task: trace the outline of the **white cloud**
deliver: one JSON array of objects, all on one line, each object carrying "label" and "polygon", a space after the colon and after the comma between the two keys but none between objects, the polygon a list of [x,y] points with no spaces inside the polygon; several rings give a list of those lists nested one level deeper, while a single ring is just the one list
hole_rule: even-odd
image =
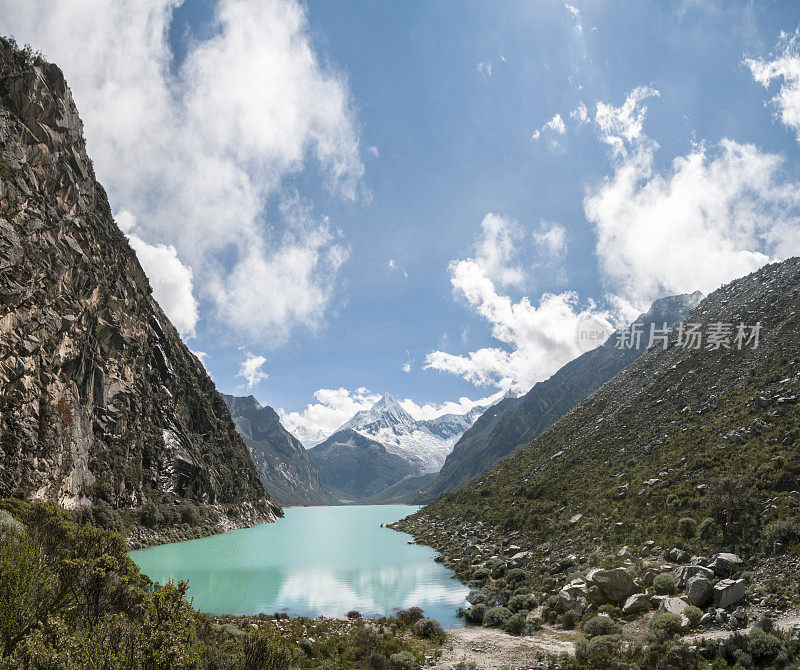
[{"label": "white cloud", "polygon": [[[494,386],[502,390],[525,392],[536,382],[547,378],[564,364],[581,353],[577,336],[579,322],[587,316],[606,317],[590,302],[580,307],[576,293],[543,294],[536,306],[526,296],[515,302],[510,296],[500,294],[497,287],[503,283],[495,278],[505,276],[502,265],[513,263],[515,247],[510,244],[500,245],[501,252],[490,255],[480,253],[486,246],[497,247],[491,240],[501,231],[507,231],[516,225],[491,213],[484,220],[476,258],[450,262],[451,283],[456,293],[466,298],[470,306],[490,324],[492,336],[506,347],[487,347],[461,355],[435,350],[426,356],[425,367],[458,375],[477,386]],[[524,275],[512,266],[512,277],[521,281]],[[559,235],[556,227],[554,232],[544,237],[552,243]]]},{"label": "white cloud", "polygon": [[150,281],[154,297],[181,335],[186,338],[194,336],[196,324],[198,320],[198,305],[193,293],[193,277],[191,269],[182,263],[178,257],[175,247],[171,245],[150,245],[133,232],[136,228],[136,218],[126,210],[122,210],[114,216],[120,228],[126,235],[141,265]]},{"label": "white cloud", "polygon": [[207,352],[199,351],[192,351],[192,355],[193,353],[200,361],[203,365],[205,368],[208,357],[208,356]]},{"label": "white cloud", "polygon": [[601,139],[612,146],[614,173],[588,192],[583,204],[587,219],[594,225],[597,237],[597,253],[601,274],[612,292],[611,300],[619,307],[634,310],[646,308],[653,299],[662,295],[699,290],[707,294],[730,280],[740,277],[775,259],[782,259],[800,252],[800,184],[785,180],[782,171],[783,159],[780,155],[765,153],[752,144],[742,144],[726,138],[711,149],[701,142],[686,155],[676,157],[668,170],[658,171],[653,162],[658,145],[641,132],[645,110],[638,105],[650,89],[635,89],[621,109],[598,104],[598,110],[604,109],[604,122],[598,122]]},{"label": "white cloud", "polygon": [[500,400],[504,394],[502,390],[490,395],[479,399],[473,400],[465,396],[460,397],[457,401],[447,401],[443,403],[428,403],[420,405],[409,399],[405,399],[400,402],[401,406],[415,419],[420,421],[433,419],[446,414],[450,414],[463,415],[477,407],[486,407]]},{"label": "white cloud", "polygon": [[622,106],[618,107],[599,101],[597,102],[594,122],[598,128],[601,140],[610,145],[615,152],[625,152],[625,145],[633,142],[641,136],[647,107],[641,103],[648,98],[661,96],[659,91],[650,87],[636,87],[627,97]]},{"label": "white cloud", "polygon": [[334,389],[319,389],[314,394],[316,402],[308,404],[306,408],[299,412],[288,412],[283,409],[278,410],[282,424],[308,448],[312,447],[328,437],[359,411],[369,409],[381,397],[362,387],[352,391],[344,388]]},{"label": "white cloud", "polygon": [[396,272],[405,278],[409,277],[408,276],[407,271],[401,267],[395,259],[390,259],[387,264],[387,268],[389,272]]},{"label": "white cloud", "polygon": [[566,126],[560,114],[556,113],[551,120],[545,123],[541,128],[536,130],[532,135],[532,140],[538,140],[549,131],[556,135],[564,135],[566,132]]},{"label": "white cloud", "polygon": [[586,105],[581,101],[576,108],[576,109],[570,112],[570,117],[579,123],[582,124],[588,123],[591,119],[590,119]]},{"label": "white cloud", "polygon": [[407,374],[411,372],[412,368],[412,363],[410,360],[403,364],[401,368],[402,372]]},{"label": "white cloud", "polygon": [[563,226],[557,223],[542,221],[540,225],[540,230],[532,232],[533,238],[541,256],[550,261],[560,260],[565,254],[567,249],[566,230]]},{"label": "white cloud", "polygon": [[378,148],[375,146],[369,146],[368,148],[368,152],[375,158],[379,158],[380,154]]},{"label": "white cloud", "polygon": [[[314,327],[322,318],[332,296],[336,271],[347,255],[327,223],[306,215],[305,221],[267,220],[265,211],[286,188],[287,181],[314,163],[328,188],[345,198],[356,198],[363,169],[347,83],[313,49],[303,5],[293,0],[218,0],[213,25],[201,36],[191,37],[185,62],[175,67],[167,38],[176,0],[147,0],[135,3],[97,3],[90,0],[66,0],[62,2],[0,0],[6,31],[42,50],[63,68],[83,118],[89,151],[114,207],[129,210],[138,220],[137,236],[146,243],[171,246],[194,273],[196,291],[211,302],[230,326],[262,342],[279,343],[295,328]],[[248,311],[250,290],[265,298],[269,293],[257,283],[263,280],[265,286],[283,291]]]},{"label": "white cloud", "polygon": [[574,6],[567,3],[563,4],[573,18],[580,18],[580,10]]},{"label": "white cloud", "polygon": [[482,233],[476,245],[476,261],[489,278],[501,285],[520,285],[524,279],[524,273],[518,265],[514,264],[516,244],[523,236],[523,232],[517,222],[489,212],[481,222]]},{"label": "white cloud", "polygon": [[255,355],[249,352],[245,352],[246,359],[241,363],[240,368],[236,376],[244,378],[247,382],[247,386],[250,390],[256,385],[270,377],[262,369],[267,360],[263,355]]},{"label": "white cloud", "polygon": [[483,61],[478,63],[476,68],[478,72],[487,77],[491,77],[493,73],[493,68],[491,63],[487,61]]},{"label": "white cloud", "polygon": [[785,33],[781,33],[778,45],[779,53],[767,59],[745,59],[745,63],[749,68],[755,81],[763,85],[768,90],[774,80],[782,80],[778,92],[771,100],[782,123],[796,133],[796,138],[800,143],[800,28],[791,36]]}]

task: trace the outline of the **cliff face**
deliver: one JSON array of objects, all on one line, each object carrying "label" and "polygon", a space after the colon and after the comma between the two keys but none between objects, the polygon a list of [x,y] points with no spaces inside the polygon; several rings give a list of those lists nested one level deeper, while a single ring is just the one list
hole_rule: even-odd
[{"label": "cliff face", "polygon": [[147,501],[166,502],[180,498],[216,504],[238,504],[252,519],[271,520],[281,511],[267,496],[224,402],[197,358],[191,353],[152,296],[148,281],[127,241],[114,222],[105,191],[97,181],[85,149],[81,121],[59,67],[25,58],[0,40],[0,496],[19,491],[73,508],[103,499],[116,507],[136,507]]},{"label": "cliff face", "polygon": [[271,407],[262,407],[253,396],[241,397],[222,395],[255,464],[262,482],[276,502],[282,505],[329,505],[335,502],[322,486],[317,469],[302,444],[283,427],[277,414]]}]

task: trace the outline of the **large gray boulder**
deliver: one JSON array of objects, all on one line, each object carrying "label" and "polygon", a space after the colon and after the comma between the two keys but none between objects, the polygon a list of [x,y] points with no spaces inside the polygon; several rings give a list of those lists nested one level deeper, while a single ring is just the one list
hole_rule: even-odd
[{"label": "large gray boulder", "polygon": [[524,552],[519,552],[510,557],[507,563],[508,567],[513,568],[521,568],[525,566],[530,560],[532,555],[531,552],[523,551]]},{"label": "large gray boulder", "polygon": [[701,608],[710,603],[713,598],[714,592],[713,586],[709,580],[702,576],[696,576],[690,579],[686,587],[686,599],[690,604]]},{"label": "large gray boulder", "polygon": [[743,560],[735,554],[729,553],[717,553],[712,559],[708,566],[716,575],[725,577],[739,570],[743,564]]},{"label": "large gray boulder", "polygon": [[559,610],[564,611],[573,610],[582,613],[586,606],[589,587],[582,579],[575,579],[559,591],[558,596],[558,606]]},{"label": "large gray boulder", "polygon": [[717,608],[725,608],[741,600],[745,594],[745,581],[742,579],[735,580],[729,579],[723,579],[714,586],[714,603]]},{"label": "large gray boulder", "polygon": [[643,613],[650,610],[650,599],[645,593],[638,593],[628,597],[622,609],[622,616],[629,616]]},{"label": "large gray boulder", "polygon": [[681,598],[667,597],[662,600],[659,608],[659,612],[666,612],[681,615],[685,609],[689,606],[687,602]]},{"label": "large gray boulder", "polygon": [[600,591],[605,599],[612,603],[620,605],[624,604],[627,598],[636,593],[638,589],[631,575],[623,568],[618,568],[609,570],[597,568],[590,571],[585,580],[589,586],[596,586]]},{"label": "large gray boulder", "polygon": [[676,580],[679,588],[684,588],[693,577],[700,576],[710,580],[714,578],[714,571],[701,565],[685,565],[679,567],[676,572]]}]

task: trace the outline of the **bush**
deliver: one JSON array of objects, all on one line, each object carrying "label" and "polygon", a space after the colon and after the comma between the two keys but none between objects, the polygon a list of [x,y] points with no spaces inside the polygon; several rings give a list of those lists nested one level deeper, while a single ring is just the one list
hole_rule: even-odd
[{"label": "bush", "polygon": [[753,628],[748,636],[747,645],[747,650],[756,662],[761,663],[772,661],[783,649],[782,642],[778,637],[759,628]]},{"label": "bush", "polygon": [[485,612],[483,619],[483,625],[489,627],[501,627],[512,615],[512,611],[505,607],[494,607]]},{"label": "bush", "polygon": [[493,559],[488,561],[485,565],[486,569],[488,569],[490,573],[492,578],[498,579],[504,575],[506,571],[506,566],[505,562],[499,559]]},{"label": "bush", "polygon": [[574,610],[567,610],[562,617],[562,624],[565,629],[570,630],[575,627],[577,618]]},{"label": "bush", "polygon": [[674,576],[670,573],[661,573],[654,578],[653,583],[653,587],[658,595],[670,595],[674,593],[676,588],[676,581]]},{"label": "bush", "polygon": [[517,612],[524,609],[531,610],[531,602],[532,598],[531,595],[515,595],[510,598],[508,602],[508,608],[513,612]]},{"label": "bush", "polygon": [[420,607],[412,606],[413,607],[398,611],[396,616],[400,623],[407,627],[412,625],[423,618],[423,611]]},{"label": "bush", "polygon": [[526,616],[520,613],[517,613],[508,618],[502,625],[502,629],[509,634],[518,636],[523,634],[525,632],[527,627]]},{"label": "bush", "polygon": [[786,549],[790,548],[797,543],[800,538],[800,519],[793,518],[791,519],[782,519],[774,521],[766,526],[763,534],[765,547],[769,552],[774,547],[775,543],[780,543]]},{"label": "bush", "polygon": [[506,573],[506,579],[509,584],[514,584],[523,582],[527,580],[527,574],[523,569],[519,568],[514,568]]},{"label": "bush", "polygon": [[445,635],[441,625],[435,620],[428,618],[424,618],[417,621],[413,626],[414,634],[419,637],[425,639],[443,639]]},{"label": "bush", "polygon": [[362,616],[360,612],[356,610],[351,610],[346,613],[346,617],[351,620],[359,619],[363,617]]},{"label": "bush", "polygon": [[294,652],[286,642],[274,634],[260,630],[247,636],[242,647],[244,667],[249,668],[259,668],[265,670],[281,670],[292,666],[295,656]]},{"label": "bush", "polygon": [[701,540],[708,542],[716,538],[719,531],[719,527],[716,521],[710,517],[705,517],[700,523],[698,527],[698,534]]},{"label": "bush", "polygon": [[467,623],[478,625],[482,625],[487,608],[484,604],[480,603],[470,608],[465,611],[464,616]]},{"label": "bush", "polygon": [[696,628],[700,625],[700,620],[703,614],[702,610],[695,606],[689,606],[683,610],[683,614],[689,621],[691,628]]},{"label": "bush", "polygon": [[622,637],[618,634],[612,635],[602,635],[586,640],[580,640],[575,643],[576,658],[580,665],[579,667],[604,668],[612,667],[613,660],[618,656],[622,641]]},{"label": "bush", "polygon": [[484,568],[479,568],[473,572],[472,579],[478,581],[483,581],[487,580],[490,576],[490,571]]},{"label": "bush", "polygon": [[418,665],[416,657],[410,651],[402,651],[397,653],[392,654],[389,659],[393,667],[399,670],[411,670]]},{"label": "bush", "polygon": [[684,539],[692,539],[696,534],[697,526],[697,522],[694,518],[688,517],[679,518],[678,524],[679,532]]},{"label": "bush", "polygon": [[680,615],[673,613],[668,612],[655,615],[651,620],[649,626],[654,633],[660,637],[671,637],[681,632],[682,620]]},{"label": "bush", "polygon": [[621,627],[608,616],[595,616],[584,623],[583,628],[584,634],[590,638],[598,636],[616,635],[621,634]]}]

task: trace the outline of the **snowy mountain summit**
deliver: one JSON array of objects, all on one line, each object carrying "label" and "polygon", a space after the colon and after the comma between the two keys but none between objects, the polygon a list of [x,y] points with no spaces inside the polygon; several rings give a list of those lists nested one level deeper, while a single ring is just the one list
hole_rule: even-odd
[{"label": "snowy mountain summit", "polygon": [[391,394],[384,394],[370,409],[361,411],[355,415],[338,430],[351,429],[384,445],[388,451],[415,461],[420,460],[424,463],[424,472],[437,472],[461,435],[486,408],[482,406],[474,408],[463,415],[447,414],[428,420],[415,420]]}]

